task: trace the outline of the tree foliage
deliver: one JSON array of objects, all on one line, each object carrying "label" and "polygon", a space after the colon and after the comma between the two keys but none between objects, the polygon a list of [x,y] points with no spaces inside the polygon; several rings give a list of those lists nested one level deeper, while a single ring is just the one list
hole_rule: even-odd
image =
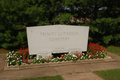
[{"label": "tree foliage", "polygon": [[112,45],[113,44],[119,46],[120,44],[119,39],[120,41],[120,17],[119,17],[115,19],[113,18],[105,18],[97,19],[93,21],[91,21],[90,26],[90,30],[91,34],[90,32],[90,37],[93,37],[90,39],[94,39],[92,40],[98,42],[98,41],[107,45],[109,44]]},{"label": "tree foliage", "polygon": [[[118,42],[120,34],[118,30],[120,29],[120,23],[119,19],[120,15],[120,4],[119,6],[120,1],[118,0],[113,1],[113,0],[69,0],[1,0],[0,3],[0,47],[6,48],[21,47],[26,47],[27,45],[26,31],[26,27],[32,26],[51,25],[58,24],[77,25],[90,25],[90,36],[89,40],[92,41],[100,42],[106,44],[112,43],[116,44],[120,43]],[[74,18],[72,17],[79,18],[90,19],[91,22],[89,24],[83,23],[71,23],[71,21],[70,20]]]}]

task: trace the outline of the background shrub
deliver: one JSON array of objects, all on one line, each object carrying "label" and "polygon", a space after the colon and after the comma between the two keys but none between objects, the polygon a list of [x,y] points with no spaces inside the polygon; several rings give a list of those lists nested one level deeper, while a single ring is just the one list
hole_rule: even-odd
[{"label": "background shrub", "polygon": [[[89,41],[94,42],[96,42],[100,44],[109,45],[115,45],[119,46],[120,44],[119,39],[120,41],[120,13],[120,4],[119,6],[120,1],[118,0],[93,0],[90,1],[88,0],[45,0],[1,0],[0,3],[0,48],[12,49],[13,48],[27,47],[26,27],[34,26],[49,25],[59,24],[76,25],[86,25],[90,26],[89,39]],[[81,22],[71,22],[70,20],[75,18],[84,20]],[[90,21],[85,21],[88,20]]]}]

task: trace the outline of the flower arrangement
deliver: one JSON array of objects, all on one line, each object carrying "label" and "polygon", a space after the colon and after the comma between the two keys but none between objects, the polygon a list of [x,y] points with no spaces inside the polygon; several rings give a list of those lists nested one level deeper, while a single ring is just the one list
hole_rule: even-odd
[{"label": "flower arrangement", "polygon": [[97,51],[98,52],[105,52],[105,48],[96,43],[91,43],[90,41],[88,48],[88,52],[89,52],[95,55]]},{"label": "flower arrangement", "polygon": [[17,65],[26,64],[30,64],[28,60],[29,59],[33,59],[32,62],[33,64],[38,63],[45,63],[45,62],[47,63],[52,62],[56,62],[61,61],[59,62],[64,61],[75,61],[79,60],[92,59],[102,58],[106,57],[107,53],[105,51],[104,47],[103,47],[98,44],[89,42],[91,43],[89,44],[87,53],[82,53],[77,51],[73,54],[75,55],[68,54],[70,53],[62,55],[59,57],[55,58],[52,56],[48,56],[50,57],[45,58],[40,55],[39,56],[38,60],[35,56],[34,59],[32,55],[29,55],[29,53],[28,48],[24,49],[25,48],[20,48],[19,53],[16,52],[16,53],[13,51],[8,53],[7,56],[7,61],[9,66],[12,65]]},{"label": "flower arrangement", "polygon": [[92,43],[90,42],[88,46],[88,48],[87,55],[91,58],[103,58],[108,54],[105,52],[105,48],[96,43]]},{"label": "flower arrangement", "polygon": [[29,64],[28,59],[32,59],[34,57],[31,55],[29,55],[28,48],[24,49],[25,48],[20,48],[19,52],[13,52],[15,51],[10,52],[6,55],[7,57],[7,61],[9,66],[12,65],[18,65],[25,64]]}]

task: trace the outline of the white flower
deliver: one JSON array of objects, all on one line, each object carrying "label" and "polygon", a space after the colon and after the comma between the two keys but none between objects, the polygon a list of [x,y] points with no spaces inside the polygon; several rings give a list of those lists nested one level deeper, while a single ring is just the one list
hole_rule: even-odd
[{"label": "white flower", "polygon": [[12,64],[11,61],[10,64]]},{"label": "white flower", "polygon": [[30,57],[31,59],[31,56]]},{"label": "white flower", "polygon": [[11,52],[14,53],[14,51]]},{"label": "white flower", "polygon": [[76,55],[73,55],[73,57],[76,57]]},{"label": "white flower", "polygon": [[17,60],[19,59],[18,57]]},{"label": "white flower", "polygon": [[88,56],[88,54],[85,55]]},{"label": "white flower", "polygon": [[15,62],[15,60],[12,61]]},{"label": "white flower", "polygon": [[11,52],[8,53],[11,54]]},{"label": "white flower", "polygon": [[54,61],[54,59],[50,60],[53,61]]},{"label": "white flower", "polygon": [[85,60],[85,57],[84,58]]},{"label": "white flower", "polygon": [[9,54],[5,55],[8,56],[8,55]]},{"label": "white flower", "polygon": [[83,56],[80,58],[83,59]]},{"label": "white flower", "polygon": [[11,57],[9,54],[9,59]]},{"label": "white flower", "polygon": [[39,59],[38,57],[37,60]]},{"label": "white flower", "polygon": [[91,56],[92,55],[89,55],[89,59]]},{"label": "white flower", "polygon": [[84,53],[81,54],[86,55]]}]

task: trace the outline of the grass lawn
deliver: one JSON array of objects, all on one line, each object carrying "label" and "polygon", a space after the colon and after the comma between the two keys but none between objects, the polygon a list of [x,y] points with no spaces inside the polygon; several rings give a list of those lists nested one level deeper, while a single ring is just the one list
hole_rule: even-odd
[{"label": "grass lawn", "polygon": [[[1,48],[0,50],[0,54],[8,53],[12,51],[13,50],[9,50]],[[19,49],[14,49],[15,52],[19,52]]]},{"label": "grass lawn", "polygon": [[20,79],[18,80],[63,80],[63,78],[59,75],[55,75],[57,76],[48,76],[42,77],[32,78]]},{"label": "grass lawn", "polygon": [[109,46],[105,49],[110,52],[111,52],[120,56],[120,47],[110,46]]},{"label": "grass lawn", "polygon": [[10,50],[2,49],[0,49],[0,54],[6,53],[10,52]]},{"label": "grass lawn", "polygon": [[94,73],[98,75],[105,80],[120,80],[120,69],[115,69],[113,70],[104,70],[98,71],[94,71]]}]

